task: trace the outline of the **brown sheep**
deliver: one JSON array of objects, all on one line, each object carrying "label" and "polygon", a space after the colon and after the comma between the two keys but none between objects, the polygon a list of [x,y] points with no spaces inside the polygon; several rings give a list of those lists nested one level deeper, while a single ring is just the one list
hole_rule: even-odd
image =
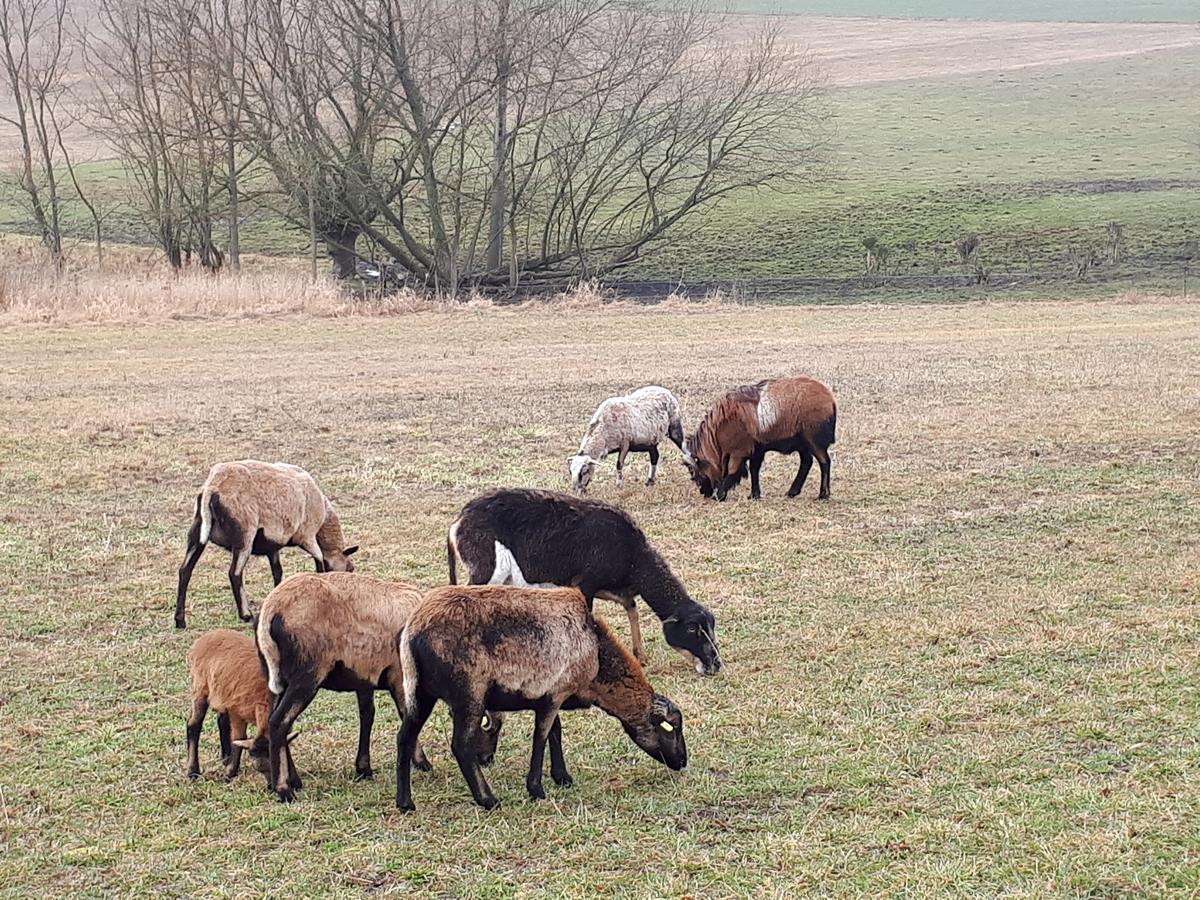
[{"label": "brown sheep", "polygon": [[[403,679],[397,643],[408,619],[423,599],[421,590],[407,583],[383,581],[355,573],[293,575],[270,593],[262,605],[256,631],[258,648],[267,672],[267,685],[275,700],[267,728],[270,757],[270,784],[283,802],[294,800],[291,762],[279,749],[285,748],[292,725],[321,689],[357,693],[361,726],[355,767],[357,778],[371,778],[370,739],[375,714],[374,691],[388,690],[402,719],[405,712]],[[492,760],[501,725],[501,718],[496,716],[487,729],[490,748],[481,746],[479,754],[485,765]],[[413,751],[418,768],[430,768],[419,746]]]},{"label": "brown sheep", "polygon": [[531,761],[525,785],[531,798],[543,799],[542,773],[546,743],[550,741],[552,778],[559,785],[571,784],[562,753],[558,710],[597,706],[620,721],[630,738],[647,753],[677,771],[687,764],[682,715],[670,700],[654,692],[637,660],[617,641],[604,621],[594,618],[582,593],[576,588],[537,589],[502,586],[452,586],[432,590],[410,618],[400,643],[407,711],[397,739],[397,808],[412,812],[411,769],[420,732],[438,699],[450,705],[453,724],[452,749],[477,804],[489,810],[499,805],[481,771],[474,751],[494,714],[488,710],[534,710],[536,714]]},{"label": "brown sheep", "polygon": [[[243,749],[248,750],[255,765],[265,776],[268,772],[268,715],[270,699],[266,680],[262,672],[254,642],[248,635],[226,629],[208,632],[195,641],[187,656],[191,679],[191,712],[187,723],[186,738],[189,778],[196,779],[200,774],[199,739],[206,714],[210,708],[217,712],[222,758],[226,766],[225,779],[232,780],[238,773]],[[246,739],[247,724],[255,724],[255,738]],[[300,787],[297,777],[294,786]]]},{"label": "brown sheep", "polygon": [[175,622],[176,628],[185,628],[185,597],[192,572],[208,541],[232,552],[229,578],[238,614],[243,621],[251,621],[242,593],[242,572],[251,555],[268,557],[275,585],[279,586],[283,576],[279,553],[283,547],[298,546],[314,558],[317,571],[354,571],[350,558],[358,546],[346,547],[339,518],[311,475],[301,468],[287,464],[244,460],[214,465],[197,498],[193,522],[188,534],[185,559],[179,570]]},{"label": "brown sheep", "polygon": [[820,500],[829,498],[831,465],[828,449],[835,441],[837,410],[833,395],[825,385],[806,376],[764,380],[755,385],[739,387],[718,399],[685,445],[684,462],[703,496],[725,500],[728,493],[749,471],[751,479],[751,499],[760,499],[759,473],[766,453],[772,451],[787,454],[798,451],[801,456],[800,468],[786,496],[793,497],[799,495],[815,457],[821,469]]}]

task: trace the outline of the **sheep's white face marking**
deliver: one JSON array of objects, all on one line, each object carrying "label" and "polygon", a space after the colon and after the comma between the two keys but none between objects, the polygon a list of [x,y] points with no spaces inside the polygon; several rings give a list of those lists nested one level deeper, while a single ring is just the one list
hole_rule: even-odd
[{"label": "sheep's white face marking", "polygon": [[757,415],[759,427],[761,431],[768,431],[773,427],[778,417],[778,408],[767,391],[762,391],[757,407]]},{"label": "sheep's white face marking", "polygon": [[498,541],[494,541],[495,567],[492,575],[488,582],[489,585],[502,585],[508,582],[517,587],[530,587],[510,550]]},{"label": "sheep's white face marking", "polygon": [[593,475],[597,461],[586,454],[579,454],[568,459],[571,487],[581,491],[586,489]]}]

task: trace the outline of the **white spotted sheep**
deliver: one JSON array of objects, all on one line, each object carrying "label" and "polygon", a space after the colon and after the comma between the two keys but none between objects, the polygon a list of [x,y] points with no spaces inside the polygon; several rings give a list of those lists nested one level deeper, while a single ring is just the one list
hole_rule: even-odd
[{"label": "white spotted sheep", "polygon": [[314,558],[317,571],[354,571],[349,557],[359,548],[346,547],[339,518],[311,475],[295,465],[244,460],[214,465],[196,499],[194,520],[188,534],[184,563],[180,565],[174,626],[184,629],[186,593],[193,569],[209,541],[233,553],[228,575],[238,614],[243,621],[251,621],[242,592],[242,572],[251,555],[268,557],[276,587],[284,578],[279,553],[283,547],[297,546]]},{"label": "white spotted sheep", "polygon": [[[270,761],[270,785],[281,801],[291,801],[295,795],[292,761],[283,752],[294,722],[321,689],[357,693],[360,723],[355,769],[357,778],[371,778],[370,739],[375,714],[374,691],[388,691],[402,719],[405,712],[403,681],[398,648],[400,633],[422,599],[422,592],[412,585],[348,573],[306,574],[289,577],[263,601],[256,628],[257,644],[267,672],[267,685],[274,698],[267,730]],[[481,763],[489,764],[493,756],[502,721],[498,716],[490,722],[478,751]],[[419,769],[430,768],[419,746],[414,752]]]},{"label": "white spotted sheep", "polygon": [[[200,776],[199,741],[205,716],[210,709],[217,713],[222,760],[225,765],[225,778],[230,781],[238,775],[242,750],[247,750],[259,771],[266,775],[268,771],[268,720],[270,699],[266,680],[262,672],[254,642],[248,635],[227,629],[206,633],[195,641],[187,656],[191,680],[191,709],[186,728],[186,742],[189,778],[196,779]],[[255,737],[247,740],[247,727],[250,723],[256,727]]]},{"label": "white spotted sheep", "polygon": [[545,798],[542,780],[545,746],[550,741],[552,779],[562,787],[571,783],[562,754],[559,710],[595,706],[619,720],[631,740],[652,757],[677,771],[687,766],[682,714],[672,702],[654,691],[635,658],[621,646],[602,620],[594,618],[581,592],[573,588],[539,590],[491,586],[452,586],[432,590],[410,618],[400,643],[407,711],[397,739],[397,808],[414,811],[411,789],[411,769],[419,735],[438,699],[449,704],[453,726],[452,749],[476,803],[488,810],[499,805],[480,768],[475,750],[494,711],[534,710],[536,717],[526,789],[532,799]]},{"label": "white spotted sheep", "polygon": [[828,499],[830,495],[831,462],[828,448],[835,442],[837,410],[833,395],[823,383],[806,377],[792,377],[766,380],[734,389],[717,400],[685,445],[683,461],[701,494],[723,501],[748,471],[751,481],[750,498],[756,500],[761,498],[759,475],[766,452],[800,453],[800,467],[786,496],[795,497],[800,493],[815,458],[821,471],[819,499]]},{"label": "white spotted sheep", "polygon": [[646,386],[623,396],[613,397],[603,401],[592,416],[577,454],[567,459],[571,486],[581,492],[586,490],[594,475],[596,466],[609,454],[617,452],[617,484],[622,483],[626,457],[629,452],[645,452],[649,455],[650,467],[647,485],[654,484],[659,457],[658,443],[668,438],[683,450],[683,432],[679,401],[671,392],[659,386]]},{"label": "white spotted sheep", "polygon": [[622,605],[629,619],[633,651],[639,662],[647,663],[635,600],[639,595],[662,622],[665,641],[682,654],[700,674],[715,674],[721,667],[713,613],[690,597],[686,589],[627,512],[609,504],[564,493],[519,489],[498,489],[484,493],[468,502],[448,531],[447,548],[450,584],[457,583],[457,558],[463,561],[471,584],[512,584],[518,587],[553,585],[579,587],[590,606],[596,596]]}]

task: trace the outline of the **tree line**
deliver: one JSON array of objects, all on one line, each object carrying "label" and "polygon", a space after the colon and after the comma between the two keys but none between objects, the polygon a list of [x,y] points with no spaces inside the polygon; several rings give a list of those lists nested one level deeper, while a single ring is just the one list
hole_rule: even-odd
[{"label": "tree line", "polygon": [[81,182],[69,135],[85,133],[104,143],[125,168],[130,200],[172,267],[194,259],[211,272],[240,265],[242,227],[249,216],[280,216],[315,250],[323,246],[338,277],[353,277],[365,244],[391,258],[404,277],[440,290],[601,277],[614,273],[680,232],[688,216],[740,190],[794,188],[818,172],[828,131],[819,75],[806,53],[781,41],[777,23],[735,26],[695,4],[596,0],[93,0],[85,15],[66,0],[0,0],[0,39],[6,97],[0,116],[20,137],[19,157],[12,181],[53,261],[62,263],[64,204],[83,204],[101,253],[104,212]]}]

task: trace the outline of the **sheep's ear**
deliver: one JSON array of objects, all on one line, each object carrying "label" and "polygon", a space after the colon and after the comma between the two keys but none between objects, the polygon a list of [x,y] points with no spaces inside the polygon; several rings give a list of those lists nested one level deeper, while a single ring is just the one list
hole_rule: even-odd
[{"label": "sheep's ear", "polygon": [[252,738],[248,738],[246,739],[236,740],[232,741],[232,745],[244,750],[251,750],[254,748],[256,739]]},{"label": "sheep's ear", "polygon": [[343,555],[348,557],[352,555],[357,552],[359,548],[357,544],[343,550]]}]

